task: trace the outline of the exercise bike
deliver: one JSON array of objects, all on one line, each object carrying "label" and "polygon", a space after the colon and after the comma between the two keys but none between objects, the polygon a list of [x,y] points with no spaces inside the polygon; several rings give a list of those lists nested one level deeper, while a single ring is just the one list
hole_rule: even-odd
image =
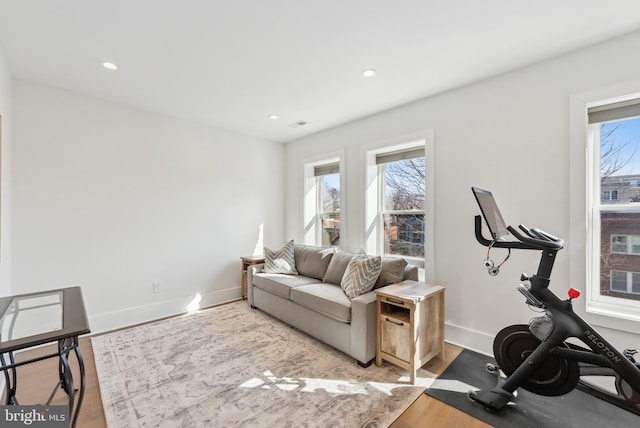
[{"label": "exercise bike", "polygon": [[[547,396],[558,396],[568,393],[577,387],[615,405],[640,415],[640,363],[634,360],[635,350],[618,351],[589,324],[574,312],[571,301],[580,295],[578,290],[570,289],[568,299],[561,299],[549,289],[551,273],[558,251],[563,248],[564,241],[542,230],[519,225],[519,229],[506,225],[490,191],[477,188],[472,189],[492,239],[488,239],[483,236],[481,215],[475,217],[475,238],[488,249],[485,267],[491,275],[497,275],[502,264],[507,260],[512,249],[539,250],[542,254],[536,274],[531,276],[523,273],[518,291],[525,297],[527,305],[540,309],[543,315],[531,319],[528,325],[512,325],[501,330],[494,339],[493,350],[497,365],[507,377],[498,376],[498,382],[495,388],[469,392],[468,397],[491,412],[497,412],[510,402],[516,400],[514,393],[519,387],[536,394]],[[583,378],[585,376],[605,376],[614,378],[616,392],[599,386]],[[507,257],[497,266],[489,257],[490,248],[508,248]],[[488,371],[498,371],[497,367],[488,366]],[[503,240],[510,234],[517,240]],[[574,342],[581,341],[580,345],[569,342],[570,337]]]}]

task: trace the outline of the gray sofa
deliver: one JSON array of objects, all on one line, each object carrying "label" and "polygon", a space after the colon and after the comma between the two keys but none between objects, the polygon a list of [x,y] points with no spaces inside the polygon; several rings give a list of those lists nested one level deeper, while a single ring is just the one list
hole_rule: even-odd
[{"label": "gray sofa", "polygon": [[[339,285],[348,263],[355,254],[343,252],[334,253],[326,248],[300,245],[296,244],[294,248],[295,264],[298,275],[263,272],[263,264],[250,266],[247,271],[248,301],[252,308],[258,308],[341,351],[356,359],[361,366],[368,366],[375,357],[376,349],[376,294],[371,291],[350,299]],[[382,271],[373,289],[407,279],[418,280],[418,269],[402,259],[383,257],[382,262]]]}]

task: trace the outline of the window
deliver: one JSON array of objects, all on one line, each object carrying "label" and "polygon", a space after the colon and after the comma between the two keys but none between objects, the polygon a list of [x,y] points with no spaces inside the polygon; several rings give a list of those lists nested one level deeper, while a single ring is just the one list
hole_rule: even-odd
[{"label": "window", "polygon": [[618,191],[616,190],[604,190],[603,193],[602,200],[605,201],[614,201],[618,200]]},{"label": "window", "polygon": [[624,235],[611,235],[611,252],[614,253],[636,255],[640,255],[640,236],[636,236],[632,235],[628,236]]},{"label": "window", "polygon": [[341,210],[341,178],[339,157],[305,164],[305,174],[304,214],[305,222],[303,240],[303,244],[330,247],[340,245]]},{"label": "window", "polygon": [[590,296],[597,307],[599,302],[633,308],[640,314],[640,272],[640,240],[640,196],[635,188],[640,178],[640,99],[630,99],[625,101],[602,103],[588,108],[589,135],[592,157],[592,161],[589,167],[591,195],[601,195],[597,198],[592,197],[589,205],[591,244],[590,252],[592,263],[591,271],[587,279],[591,291]]},{"label": "window", "polygon": [[318,222],[320,226],[318,230],[320,235],[316,241],[318,245],[325,247],[335,246],[339,246],[340,242],[340,181],[339,164],[336,163],[327,165],[317,166],[313,170],[317,181],[316,187],[318,192]]},{"label": "window", "polygon": [[620,271],[613,270],[611,273],[611,279],[610,290],[616,292],[628,293],[635,294],[640,294],[640,273],[632,272]]},{"label": "window", "polygon": [[614,253],[626,253],[627,249],[627,237],[625,236],[617,235],[613,235],[611,238],[611,252]]},{"label": "window", "polygon": [[412,258],[425,259],[425,158],[424,147],[388,153],[381,153],[376,156],[376,163],[378,167],[380,191],[379,198],[380,245],[383,255],[395,255]]},{"label": "window", "polygon": [[621,291],[626,292],[627,288],[627,273],[620,271],[611,271],[611,291]]},{"label": "window", "polygon": [[417,266],[419,279],[426,282],[436,282],[436,273],[434,263],[434,229],[434,133],[432,129],[425,129],[414,133],[395,137],[365,146],[362,153],[365,161],[364,228],[364,250],[369,254],[405,258],[409,264]]}]

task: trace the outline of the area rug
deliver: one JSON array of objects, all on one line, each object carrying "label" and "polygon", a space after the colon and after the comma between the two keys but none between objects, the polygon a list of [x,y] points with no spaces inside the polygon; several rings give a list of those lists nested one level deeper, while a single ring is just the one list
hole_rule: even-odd
[{"label": "area rug", "polygon": [[360,367],[354,359],[256,309],[251,309],[245,300],[92,338],[96,367],[106,420],[109,427],[320,427],[381,427],[390,425],[433,381],[436,375],[420,368],[415,385],[410,385],[407,371],[385,362],[381,368],[373,364],[367,368]]},{"label": "area rug", "polygon": [[556,397],[540,396],[519,388],[516,403],[511,403],[497,413],[490,413],[477,403],[470,400],[467,395],[468,390],[491,389],[496,385],[496,375],[490,373],[484,368],[487,362],[495,363],[494,359],[469,350],[463,350],[460,354],[443,373],[425,392],[429,395],[495,427],[532,427],[539,428],[554,427],[570,428],[599,427],[640,427],[640,417],[579,390],[574,390],[568,394]]}]

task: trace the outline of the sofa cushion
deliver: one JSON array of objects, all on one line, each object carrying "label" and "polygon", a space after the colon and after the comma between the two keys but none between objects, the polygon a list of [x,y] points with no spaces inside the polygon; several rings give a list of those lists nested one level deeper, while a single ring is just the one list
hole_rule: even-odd
[{"label": "sofa cushion", "polygon": [[347,296],[352,299],[372,290],[381,271],[381,256],[368,257],[364,251],[360,250],[352,259],[349,263],[341,282],[341,286]]},{"label": "sofa cushion", "polygon": [[298,273],[295,266],[294,249],[294,244],[292,239],[279,250],[272,250],[264,246],[265,261],[264,268],[264,272],[274,274],[278,273],[287,274],[296,274]]},{"label": "sofa cushion", "polygon": [[400,282],[403,280],[405,268],[408,264],[406,260],[401,258],[384,257],[382,260],[382,265],[381,272],[374,286],[374,289]]},{"label": "sofa cushion", "polygon": [[297,287],[309,284],[318,283],[317,279],[310,278],[298,275],[278,274],[258,273],[253,276],[253,285],[270,293],[277,295],[286,299],[290,299],[290,293],[291,289]]},{"label": "sofa cushion", "polygon": [[354,255],[353,253],[343,252],[339,252],[334,254],[330,261],[325,274],[323,278],[323,282],[327,283],[338,284],[338,286],[341,282],[347,267]]},{"label": "sofa cushion", "polygon": [[294,253],[296,269],[300,275],[302,275],[322,280],[334,253],[333,248],[327,248],[302,245],[294,245]]},{"label": "sofa cushion", "polygon": [[349,323],[351,320],[351,301],[345,294],[339,285],[324,283],[316,284],[304,285],[297,287],[291,289],[291,298],[290,300],[302,306],[341,322]]}]

